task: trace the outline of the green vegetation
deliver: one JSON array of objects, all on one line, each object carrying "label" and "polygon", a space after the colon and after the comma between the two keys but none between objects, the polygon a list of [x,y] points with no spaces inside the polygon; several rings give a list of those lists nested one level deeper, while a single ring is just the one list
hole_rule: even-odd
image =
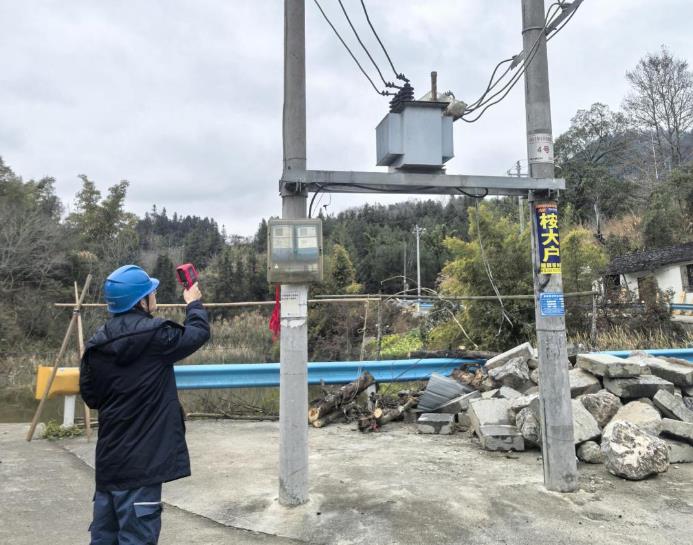
[{"label": "green vegetation", "polygon": [[42,438],[50,440],[55,440],[69,438],[78,437],[83,435],[83,430],[76,426],[66,427],[62,427],[59,423],[54,420],[51,420],[46,423]]}]

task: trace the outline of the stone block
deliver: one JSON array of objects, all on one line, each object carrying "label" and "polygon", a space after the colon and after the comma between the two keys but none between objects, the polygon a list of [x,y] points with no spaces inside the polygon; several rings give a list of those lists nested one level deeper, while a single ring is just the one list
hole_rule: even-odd
[{"label": "stone block", "polygon": [[662,438],[669,450],[669,462],[673,464],[676,463],[693,463],[693,445],[683,442],[666,438]]},{"label": "stone block", "polygon": [[502,387],[498,389],[495,397],[502,398],[510,400],[516,399],[522,396],[522,394],[516,390],[510,387],[506,386],[502,386]]},{"label": "stone block", "polygon": [[665,417],[680,420],[686,422],[693,423],[693,412],[684,404],[683,399],[663,390],[659,390],[652,399],[655,405]]},{"label": "stone block", "polygon": [[538,369],[539,365],[539,361],[538,358],[532,357],[527,362],[529,368],[533,370]]},{"label": "stone block", "polygon": [[627,361],[627,360],[606,354],[590,353],[577,355],[577,367],[578,367],[594,375],[601,377],[619,378],[636,377],[642,374],[641,366],[636,363]]},{"label": "stone block", "polygon": [[634,352],[627,360],[634,361],[647,366],[652,374],[660,377],[678,386],[685,387],[693,386],[693,364],[683,359],[654,357],[644,352]]},{"label": "stone block", "polygon": [[427,434],[450,434],[454,433],[454,427],[455,415],[451,414],[435,413],[422,413],[417,422],[417,429],[418,433]]},{"label": "stone block", "polygon": [[683,397],[682,399],[684,404],[689,410],[693,410],[693,397]]},{"label": "stone block", "polygon": [[541,429],[539,420],[537,414],[529,407],[525,407],[518,412],[516,416],[515,423],[517,429],[522,436],[526,445],[541,447],[542,442]]},{"label": "stone block", "polygon": [[675,438],[680,439],[688,443],[693,444],[693,424],[672,419],[664,418],[662,420],[661,433],[664,435],[671,436]]},{"label": "stone block", "polygon": [[592,464],[604,464],[604,454],[602,453],[600,445],[594,441],[587,441],[578,446],[577,451],[577,456],[581,461]]},{"label": "stone block", "polygon": [[586,441],[597,439],[601,436],[601,431],[595,419],[585,408],[579,400],[571,400],[573,413],[573,431],[575,444],[578,445]]},{"label": "stone block", "polygon": [[644,431],[656,436],[661,432],[662,419],[660,413],[652,404],[641,401],[632,401],[619,409],[607,426],[604,427],[603,435],[609,435],[614,423],[620,421],[625,421],[634,424]]},{"label": "stone block", "polygon": [[514,358],[522,358],[525,362],[534,356],[534,351],[530,343],[528,342],[517,346],[510,350],[500,354],[486,361],[484,367],[489,370],[502,366],[510,360]]},{"label": "stone block", "polygon": [[600,428],[605,427],[623,405],[619,398],[606,390],[600,390],[599,392],[582,395],[579,399],[588,411],[592,414]]},{"label": "stone block", "polygon": [[685,398],[686,397],[693,397],[693,386],[689,387],[682,387],[682,392]]},{"label": "stone block", "polygon": [[498,397],[499,388],[495,388],[481,393],[481,399],[490,399]]},{"label": "stone block", "polygon": [[518,398],[511,400],[510,405],[510,411],[513,413],[517,413],[522,409],[530,406],[531,402],[535,399],[538,399],[538,394],[532,394],[528,395],[524,395]]},{"label": "stone block", "polygon": [[495,398],[491,399],[480,399],[472,401],[468,410],[475,432],[482,426],[510,425],[514,423],[510,421],[509,413],[510,401],[502,398]]},{"label": "stone block", "polygon": [[604,455],[607,470],[614,475],[631,480],[640,480],[652,475],[667,471],[669,464],[669,449],[664,441],[644,431],[634,424],[623,421],[616,421],[609,435],[604,436],[601,443],[601,449]]},{"label": "stone block", "polygon": [[438,412],[452,414],[456,414],[462,411],[466,411],[469,407],[470,400],[481,398],[481,394],[478,390],[455,398],[444,404],[436,410]]},{"label": "stone block", "polygon": [[509,425],[487,425],[481,426],[477,433],[477,437],[479,438],[482,448],[493,451],[524,451],[524,441],[522,436],[515,426]]},{"label": "stone block", "polygon": [[641,375],[641,376],[629,378],[604,378],[604,387],[609,391],[620,398],[629,399],[635,399],[644,397],[651,398],[660,390],[665,390],[672,394],[674,387],[672,383],[654,375]]},{"label": "stone block", "polygon": [[571,396],[573,398],[585,394],[595,393],[603,389],[598,378],[592,374],[580,368],[574,368],[569,371],[569,380]]},{"label": "stone block", "polygon": [[530,383],[529,370],[526,360],[521,357],[511,359],[502,365],[493,368],[489,370],[488,375],[492,380],[501,385],[507,386],[516,389],[521,389],[526,386],[529,381]]}]

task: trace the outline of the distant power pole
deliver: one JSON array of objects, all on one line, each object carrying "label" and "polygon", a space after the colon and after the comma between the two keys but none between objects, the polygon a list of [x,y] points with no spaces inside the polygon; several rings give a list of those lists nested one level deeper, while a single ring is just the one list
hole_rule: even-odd
[{"label": "distant power pole", "polygon": [[[279,500],[282,505],[301,505],[309,500],[308,480],[308,438],[307,323],[307,307],[308,285],[292,285],[281,286],[280,389],[280,423]],[[283,118],[283,179],[288,179],[293,172],[303,172],[306,168],[306,88],[305,65],[305,0],[284,0],[284,95]],[[298,183],[288,186],[284,184],[282,192],[282,217],[286,219],[297,219],[306,218],[307,194]],[[290,305],[294,311],[290,316],[286,316],[285,311]]]},{"label": "distant power pole", "polygon": [[418,226],[418,223],[415,227],[416,242],[417,276],[417,312],[420,312],[421,308],[421,278],[420,255],[420,235],[425,229]]},{"label": "distant power pole", "polygon": [[[523,197],[518,195],[517,199],[518,203],[518,208],[520,228],[520,234],[524,231],[525,223],[525,219],[523,201]],[[521,166],[521,162],[518,160],[515,165],[515,173],[518,178],[522,177]],[[512,169],[508,170],[508,175],[510,175]]]},{"label": "distant power pole", "polygon": [[403,244],[403,292],[406,296],[408,291],[407,266],[407,244],[406,239]]},{"label": "distant power pole", "polygon": [[[566,340],[562,279],[560,272],[560,250],[558,238],[556,203],[548,201],[539,202],[530,190],[529,199],[532,222],[531,238],[532,244],[537,340],[539,356],[539,387],[544,483],[548,490],[570,492],[578,488]],[[522,0],[523,44],[527,66],[525,74],[525,92],[529,174],[533,178],[554,178],[553,148],[545,25],[544,0]],[[531,53],[536,43],[537,49],[533,59]]]}]

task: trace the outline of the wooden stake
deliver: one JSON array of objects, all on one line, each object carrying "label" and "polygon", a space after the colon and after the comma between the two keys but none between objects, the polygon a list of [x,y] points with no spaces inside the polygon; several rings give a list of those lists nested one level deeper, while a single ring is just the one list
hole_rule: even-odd
[{"label": "wooden stake", "polygon": [[[44,406],[58,370],[58,366],[67,348],[68,342],[76,323],[78,314],[74,311],[65,335],[59,352],[54,362],[52,373],[43,394],[34,416],[27,435],[26,440],[31,441],[35,432],[38,422],[43,410]],[[90,273],[86,279],[83,290],[77,303],[80,307],[87,293],[92,278]]]},{"label": "wooden stake", "polygon": [[[84,352],[85,346],[84,341],[83,324],[81,314],[81,307],[79,303],[78,288],[77,282],[75,280],[74,285],[75,298],[77,317],[77,332],[80,362]],[[84,403],[85,432],[86,432],[87,441],[90,441],[92,433],[91,424],[91,418],[90,409],[86,403]]]}]

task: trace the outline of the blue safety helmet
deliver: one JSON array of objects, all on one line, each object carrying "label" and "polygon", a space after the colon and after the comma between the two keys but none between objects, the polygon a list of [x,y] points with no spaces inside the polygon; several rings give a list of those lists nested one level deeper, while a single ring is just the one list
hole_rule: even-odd
[{"label": "blue safety helmet", "polygon": [[159,280],[155,278],[150,278],[148,274],[141,268],[135,265],[126,265],[117,269],[110,274],[104,284],[104,292],[109,312],[115,314],[126,312],[131,309],[142,299],[156,290],[159,284]]}]

